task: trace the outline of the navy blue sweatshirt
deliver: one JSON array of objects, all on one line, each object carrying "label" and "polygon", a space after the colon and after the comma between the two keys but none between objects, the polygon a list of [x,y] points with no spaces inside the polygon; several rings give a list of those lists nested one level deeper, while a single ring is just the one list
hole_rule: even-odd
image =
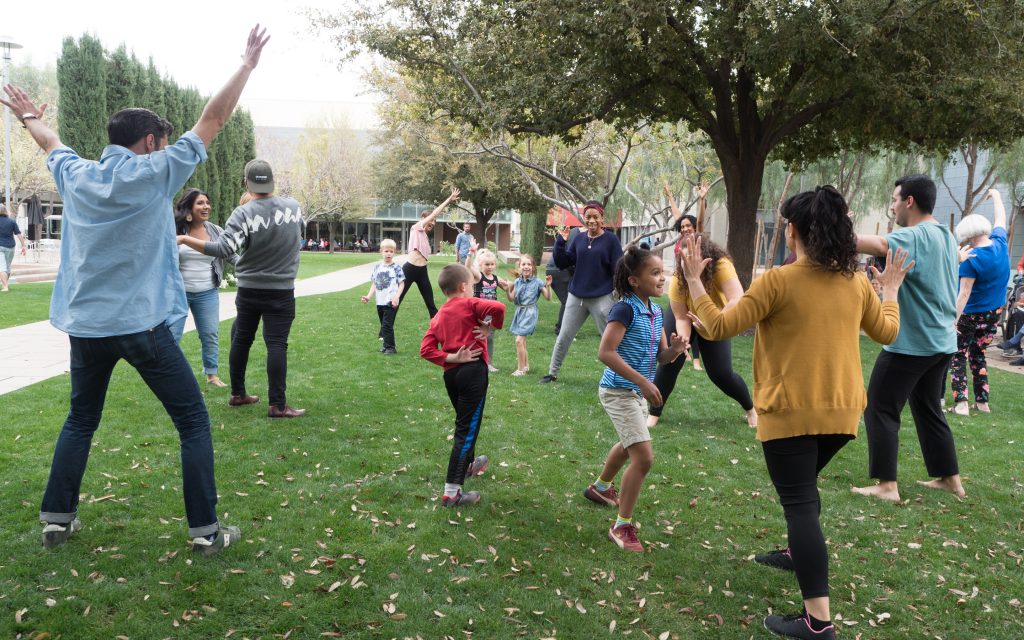
[{"label": "navy blue sweatshirt", "polygon": [[587,233],[581,233],[567,243],[561,235],[556,236],[553,251],[553,256],[556,266],[563,269],[575,266],[575,271],[569,285],[569,292],[579,298],[594,298],[603,296],[612,292],[612,281],[615,266],[623,254],[620,242],[615,234],[607,231],[592,240]]}]

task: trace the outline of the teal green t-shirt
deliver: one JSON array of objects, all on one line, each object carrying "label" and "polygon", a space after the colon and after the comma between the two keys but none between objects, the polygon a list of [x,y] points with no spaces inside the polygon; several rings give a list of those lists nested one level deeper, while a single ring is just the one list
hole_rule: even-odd
[{"label": "teal green t-shirt", "polygon": [[951,232],[941,223],[923,222],[911,227],[898,229],[887,236],[889,247],[894,252],[898,247],[908,251],[908,259],[916,262],[899,290],[900,324],[899,335],[893,343],[883,348],[889,352],[917,356],[955,353],[957,349],[955,326],[958,285],[958,261],[957,244]]}]

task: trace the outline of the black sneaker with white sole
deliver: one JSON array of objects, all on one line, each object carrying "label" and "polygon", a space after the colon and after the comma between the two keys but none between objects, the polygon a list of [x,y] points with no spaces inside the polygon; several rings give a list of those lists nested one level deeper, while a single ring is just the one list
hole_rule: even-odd
[{"label": "black sneaker with white sole", "polygon": [[777,635],[795,640],[836,640],[835,626],[829,623],[820,630],[815,630],[808,615],[804,612],[798,615],[791,615],[785,616],[773,615],[767,616],[764,620],[764,627]]},{"label": "black sneaker with white sole", "polygon": [[42,545],[46,548],[53,548],[65,544],[68,539],[83,528],[82,522],[76,517],[69,523],[45,523],[42,533]]},{"label": "black sneaker with white sole", "polygon": [[768,553],[755,555],[754,560],[760,564],[788,571],[795,571],[791,553],[789,549],[776,550]]},{"label": "black sneaker with white sole", "polygon": [[205,537],[195,537],[192,541],[192,552],[206,556],[215,555],[224,549],[241,541],[242,535],[239,528],[234,526],[221,526],[218,530],[213,540],[209,540]]},{"label": "black sneaker with white sole", "polygon": [[539,384],[548,384],[557,381],[557,376],[548,374],[544,376],[539,380]]}]

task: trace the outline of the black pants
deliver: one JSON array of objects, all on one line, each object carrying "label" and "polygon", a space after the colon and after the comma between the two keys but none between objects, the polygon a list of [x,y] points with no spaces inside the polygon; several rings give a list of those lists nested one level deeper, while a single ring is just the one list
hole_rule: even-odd
[{"label": "black pants", "polygon": [[[754,407],[747,385],[741,377],[733,371],[731,363],[731,340],[715,341],[704,339],[694,330],[691,334],[691,342],[694,346],[694,357],[701,357],[697,354],[703,353],[703,364],[709,378],[721,391],[735,400],[747,411]],[[654,381],[662,396],[663,404],[659,407],[649,407],[650,415],[660,416],[675,385],[686,359],[684,354],[671,363],[659,365],[656,371]],[[663,313],[665,336],[670,337],[676,330],[674,316],[670,309]]]},{"label": "black pants", "polygon": [[554,330],[556,335],[559,333],[561,326],[566,304],[568,297],[568,287],[573,275],[569,269],[560,269],[549,265],[546,269],[546,275],[550,275],[552,279],[551,287],[560,303],[558,316]]},{"label": "black pants", "polygon": [[376,305],[380,323],[380,335],[383,339],[383,348],[395,348],[394,326],[397,309],[390,303],[386,305]]},{"label": "black pants", "polygon": [[410,291],[412,284],[416,284],[425,304],[431,319],[437,314],[437,310],[434,300],[432,285],[429,277],[427,265],[417,266],[407,262],[403,264],[403,271],[405,278],[405,285],[400,296],[399,305],[401,305],[406,295]]},{"label": "black pants", "polygon": [[768,472],[779,496],[787,522],[788,542],[799,585],[804,599],[828,596],[828,554],[819,519],[821,505],[817,485],[817,476],[842,447],[852,439],[850,435],[829,434],[825,435],[810,435],[765,441],[762,445]]},{"label": "black pants", "polygon": [[895,481],[897,477],[900,417],[905,404],[909,401],[927,471],[930,477],[944,477],[959,474],[954,440],[940,404],[951,354],[939,354],[928,356],[913,356],[893,353],[882,350],[874,365],[867,391],[868,399],[864,419],[868,441],[870,477],[883,481]]},{"label": "black pants", "polygon": [[232,395],[246,395],[245,379],[250,350],[261,318],[263,322],[263,337],[267,352],[267,371],[269,404],[284,408],[286,401],[287,353],[289,330],[295,317],[294,289],[276,290],[239,287],[235,299],[237,316],[232,327],[229,360]]},{"label": "black pants", "polygon": [[483,360],[473,361],[445,371],[444,376],[445,385],[451,402],[456,411],[454,438],[447,471],[446,483],[462,485],[468,467],[475,458],[475,447],[482,418],[488,385],[488,369]]}]

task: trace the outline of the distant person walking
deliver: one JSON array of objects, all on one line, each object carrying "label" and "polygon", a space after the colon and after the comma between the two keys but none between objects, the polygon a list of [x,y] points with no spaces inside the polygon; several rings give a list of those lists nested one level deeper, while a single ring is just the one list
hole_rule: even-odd
[{"label": "distant person walking", "polygon": [[456,238],[455,245],[457,260],[458,264],[465,264],[469,255],[471,246],[474,242],[474,238],[471,232],[471,223],[464,223],[463,227],[463,231],[458,234]]},{"label": "distant person walking", "polygon": [[207,148],[231,114],[269,38],[257,25],[249,34],[242,63],[223,88],[210,99],[193,129],[168,146],[172,125],[149,109],[125,108],[111,116],[107,128],[110,143],[97,161],[83,159],[61,142],[57,134],[42,121],[46,105],[38,107],[21,88],[4,86],[8,99],[0,101],[12,111],[47,156],[47,163],[64,204],[60,266],[51,301],[51,324],[70,335],[70,411],[56,443],[50,475],[41,506],[42,542],[47,548],[62,545],[83,526],[77,515],[81,487],[94,432],[98,428],[112,371],[122,358],[135,368],[169,413],[179,434],[183,495],[193,550],[208,556],[240,540],[240,530],[218,523],[213,450],[209,418],[199,386],[168,326],[187,314],[186,297],[175,248],[171,198],[187,182],[198,164],[207,159]]},{"label": "distant person walking", "polygon": [[434,210],[421,212],[421,220],[411,226],[407,248],[407,258],[403,266],[406,284],[401,293],[399,306],[415,283],[422,297],[431,319],[437,314],[437,308],[433,296],[433,290],[427,267],[429,257],[431,253],[430,241],[427,234],[432,230],[439,215],[445,211],[450,204],[458,200],[460,192],[457,188],[452,188],[451,195]]},{"label": "distant person walking", "polygon": [[235,269],[238,285],[235,301],[237,314],[233,327],[229,358],[231,393],[230,407],[259,403],[260,397],[246,393],[246,376],[249,354],[259,323],[263,321],[263,337],[267,350],[268,418],[294,418],[303,416],[306,411],[288,406],[286,400],[287,356],[288,339],[295,316],[294,282],[298,273],[300,245],[305,229],[299,203],[291,197],[274,195],[275,186],[272,168],[265,160],[253,159],[245,167],[245,189],[252,197],[249,202],[236,208],[227,220],[224,233],[215,241],[202,241],[190,236],[178,236],[178,242],[210,256],[226,258],[236,253],[240,255]]},{"label": "distant person walking", "polygon": [[16,247],[15,238],[21,243],[21,256],[26,255],[26,243],[23,235],[15,220],[9,217],[7,208],[3,206],[0,210],[0,291],[5,292],[9,291],[9,279],[12,269],[12,265]]}]

